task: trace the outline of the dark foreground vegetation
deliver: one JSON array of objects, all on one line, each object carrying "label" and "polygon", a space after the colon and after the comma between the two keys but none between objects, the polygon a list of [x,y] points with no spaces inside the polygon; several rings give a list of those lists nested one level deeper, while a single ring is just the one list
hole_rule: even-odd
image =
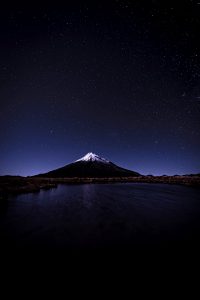
[{"label": "dark foreground vegetation", "polygon": [[118,182],[125,183],[131,182],[136,183],[157,183],[174,184],[178,184],[195,187],[200,187],[200,175],[199,175],[171,176],[155,176],[147,175],[149,176],[131,177],[126,177],[104,178],[76,178],[78,177],[70,178],[43,178],[31,177],[9,176],[0,176],[0,200],[6,199],[10,195],[14,195],[22,193],[31,193],[38,192],[42,189],[47,189],[56,188],[58,184],[73,184],[96,183],[114,183]]},{"label": "dark foreground vegetation", "polygon": [[13,176],[0,176],[0,200],[4,200],[5,199],[10,195],[15,195],[23,193],[31,193],[38,192],[42,189],[47,189],[56,188],[57,184],[47,179],[38,179],[29,177]]}]

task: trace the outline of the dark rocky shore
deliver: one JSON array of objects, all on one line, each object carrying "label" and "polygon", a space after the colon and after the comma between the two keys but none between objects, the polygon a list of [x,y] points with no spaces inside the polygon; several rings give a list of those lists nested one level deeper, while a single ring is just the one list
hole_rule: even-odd
[{"label": "dark rocky shore", "polygon": [[31,193],[38,192],[42,189],[47,189],[56,188],[57,184],[47,179],[39,179],[29,177],[13,176],[0,176],[0,200],[5,200],[8,196],[13,195],[15,195],[23,193]]},{"label": "dark rocky shore", "polygon": [[31,177],[9,176],[0,176],[0,200],[5,200],[8,196],[23,193],[31,193],[38,192],[42,189],[47,189],[56,188],[58,184],[73,184],[96,183],[118,183],[116,182],[125,183],[150,183],[179,184],[187,186],[195,187],[200,188],[200,177],[198,173],[198,175],[172,176],[152,176],[126,177],[104,178],[76,178],[78,177],[70,178],[43,178]]}]

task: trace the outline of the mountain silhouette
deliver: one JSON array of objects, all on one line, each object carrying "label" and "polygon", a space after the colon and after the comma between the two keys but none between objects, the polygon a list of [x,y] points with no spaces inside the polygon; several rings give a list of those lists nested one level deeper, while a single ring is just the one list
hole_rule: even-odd
[{"label": "mountain silhouette", "polygon": [[91,152],[89,152],[83,157],[77,160],[76,161],[65,166],[51,171],[46,173],[37,175],[37,176],[42,177],[56,178],[61,177],[59,178],[66,177],[78,177],[82,178],[91,177],[95,178],[110,177],[133,177],[140,176],[140,174],[136,172],[120,167],[110,161],[99,156]]}]

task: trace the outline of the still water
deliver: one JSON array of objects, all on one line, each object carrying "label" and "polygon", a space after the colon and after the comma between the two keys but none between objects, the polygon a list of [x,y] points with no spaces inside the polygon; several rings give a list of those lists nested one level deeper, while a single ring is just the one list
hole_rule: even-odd
[{"label": "still water", "polygon": [[1,249],[7,248],[26,249],[72,249],[119,248],[143,248],[177,246],[196,247],[200,234],[200,196],[197,189],[182,186],[157,184],[118,183],[120,184],[94,184],[72,185],[60,185],[55,189],[32,194],[23,194],[10,199],[5,206],[0,208],[0,227]]}]

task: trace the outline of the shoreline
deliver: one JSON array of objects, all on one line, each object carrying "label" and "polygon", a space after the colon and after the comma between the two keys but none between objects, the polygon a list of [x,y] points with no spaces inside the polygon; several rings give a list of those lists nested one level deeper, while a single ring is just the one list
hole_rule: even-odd
[{"label": "shoreline", "polygon": [[142,183],[157,184],[155,183],[165,184],[182,185],[190,187],[200,188],[200,176],[176,176],[149,176],[127,177],[123,177],[101,178],[76,178],[78,177],[70,178],[54,178],[32,177],[8,176],[0,176],[0,200],[4,200],[9,196],[16,195],[24,193],[35,193],[41,190],[46,190],[56,188],[58,184],[81,184],[98,183],[102,184],[115,183]]}]

